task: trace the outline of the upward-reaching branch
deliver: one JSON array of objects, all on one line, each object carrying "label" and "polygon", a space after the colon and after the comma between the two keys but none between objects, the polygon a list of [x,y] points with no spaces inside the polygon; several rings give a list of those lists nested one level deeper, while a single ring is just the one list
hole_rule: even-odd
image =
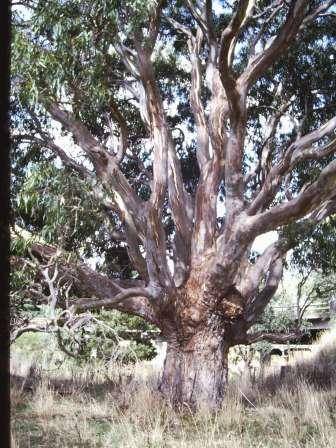
[{"label": "upward-reaching branch", "polygon": [[232,228],[233,222],[243,207],[244,181],[242,171],[244,144],[246,129],[246,95],[247,91],[237,80],[232,68],[234,51],[239,32],[245,23],[254,5],[254,1],[243,0],[239,0],[236,11],[227,27],[222,32],[220,42],[220,47],[218,57],[218,64],[221,81],[225,91],[229,107],[229,128],[230,130],[226,146],[225,157],[225,172],[224,179],[226,194],[226,219],[224,231],[224,242],[228,238],[226,234],[227,230]]},{"label": "upward-reaching branch", "polygon": [[286,241],[280,240],[270,245],[259,257],[254,264],[249,264],[249,268],[246,272],[244,277],[241,282],[240,289],[242,293],[245,297],[254,297],[263,278],[265,276],[276,259],[282,258],[287,251]]},{"label": "upward-reaching branch", "polygon": [[118,206],[121,213],[128,217],[129,225],[137,229],[140,235],[144,235],[143,205],[138,197],[117,165],[117,160],[99,143],[82,123],[75,119],[71,113],[63,110],[55,103],[50,103],[47,107],[53,118],[61,123],[67,130],[73,134],[81,148],[84,150],[92,162],[95,168],[98,177],[108,191],[113,190],[111,192],[114,196],[114,201]]},{"label": "upward-reaching branch", "polygon": [[332,160],[327,167],[322,170],[317,180],[305,189],[301,191],[298,195],[289,201],[282,203],[254,216],[249,219],[249,225],[253,232],[263,233],[298,219],[304,217],[318,208],[321,204],[336,200],[336,160]]},{"label": "upward-reaching branch", "polygon": [[116,162],[119,163],[123,160],[127,148],[128,140],[128,127],[125,119],[121,113],[116,103],[112,100],[110,103],[111,115],[114,120],[118,123],[120,129],[120,133],[119,146],[116,153]]},{"label": "upward-reaching branch", "polygon": [[220,76],[229,102],[230,110],[230,118],[234,124],[243,111],[242,108],[245,105],[241,104],[242,98],[241,94],[237,89],[236,80],[232,68],[233,56],[238,34],[254,4],[254,0],[239,0],[236,12],[234,14],[229,24],[222,32],[220,41],[219,58],[219,66]]},{"label": "upward-reaching branch", "polygon": [[260,53],[251,58],[245,71],[239,77],[238,82],[246,91],[258,77],[268,69],[274,62],[290,45],[296,36],[303,21],[307,10],[307,0],[291,0],[286,19],[284,24],[281,28],[276,37],[271,41],[270,45],[266,45],[265,49]]},{"label": "upward-reaching branch", "polygon": [[278,288],[281,279],[283,274],[283,259],[277,257],[270,266],[265,283],[265,286],[254,296],[252,298],[245,310],[245,318],[248,326],[252,326],[256,320],[261,314],[275,293]]},{"label": "upward-reaching branch", "polygon": [[282,181],[286,174],[290,173],[293,169],[300,161],[308,159],[320,159],[336,151],[335,139],[321,148],[312,146],[318,141],[323,139],[336,129],[336,116],[327,122],[318,129],[299,138],[288,147],[279,163],[273,166],[266,177],[262,187],[260,191],[248,209],[248,213],[252,215],[260,210],[264,210],[270,205],[279,189]]},{"label": "upward-reaching branch", "polygon": [[[149,47],[142,45],[141,41],[135,43],[137,54],[139,73],[145,96],[146,112],[153,145],[153,171],[152,192],[150,201],[147,242],[147,255],[154,260],[149,270],[149,277],[154,281],[158,281],[163,286],[169,287],[171,279],[167,263],[165,234],[162,224],[162,216],[165,198],[167,193],[175,225],[175,233],[179,244],[175,246],[176,272],[179,271],[179,283],[183,280],[189,264],[191,223],[191,217],[192,213],[190,200],[184,188],[180,166],[173,143],[171,132],[168,125],[160,93],[155,78],[153,66],[150,58],[154,45]],[[159,23],[159,16],[154,23]]]},{"label": "upward-reaching branch", "polygon": [[219,114],[214,118],[212,110],[211,118],[207,119],[202,99],[203,75],[201,61],[201,55],[204,30],[198,27],[195,36],[189,29],[172,19],[168,19],[175,29],[184,34],[187,38],[191,64],[191,81],[190,102],[192,111],[195,119],[197,138],[197,158],[200,171],[200,178],[197,189],[194,214],[195,220],[192,242],[192,257],[194,261],[206,250],[212,246],[216,227],[216,202],[220,177],[220,156],[222,153],[222,148],[220,148],[221,139],[216,137],[221,134],[222,125],[220,125],[213,134],[214,139],[210,142],[210,135],[209,128],[215,128],[214,119],[220,120],[221,115]]}]

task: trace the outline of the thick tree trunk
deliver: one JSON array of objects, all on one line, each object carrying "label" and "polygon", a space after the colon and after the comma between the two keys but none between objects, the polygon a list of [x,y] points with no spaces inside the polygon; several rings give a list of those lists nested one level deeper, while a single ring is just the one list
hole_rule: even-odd
[{"label": "thick tree trunk", "polygon": [[198,332],[189,340],[187,344],[178,343],[175,339],[168,341],[167,352],[161,381],[159,389],[174,405],[181,406],[185,405],[193,409],[198,408],[217,409],[221,404],[227,383],[228,371],[228,352],[230,345],[226,339],[224,334],[217,334],[207,328],[202,331]]}]

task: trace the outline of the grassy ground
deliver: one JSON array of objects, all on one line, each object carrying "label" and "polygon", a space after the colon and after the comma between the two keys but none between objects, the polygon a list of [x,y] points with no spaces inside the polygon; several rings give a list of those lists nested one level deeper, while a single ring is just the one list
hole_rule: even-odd
[{"label": "grassy ground", "polygon": [[215,415],[203,411],[193,414],[187,411],[177,413],[152,390],[157,380],[156,375],[144,364],[126,368],[113,365],[108,368],[98,363],[75,368],[71,363],[57,361],[39,356],[39,365],[18,346],[12,352],[12,447],[28,447],[85,447],[160,448],[166,447],[197,448],[218,447],[243,448],[248,447],[279,448],[300,447],[333,448],[336,444],[336,336],[324,338],[319,349],[308,358],[296,362],[281,380],[278,374],[269,375],[253,384],[237,383],[231,385],[221,410]]}]

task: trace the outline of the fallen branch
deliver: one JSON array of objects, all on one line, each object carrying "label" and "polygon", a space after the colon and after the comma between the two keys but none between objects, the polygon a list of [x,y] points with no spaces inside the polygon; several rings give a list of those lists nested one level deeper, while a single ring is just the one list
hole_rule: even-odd
[{"label": "fallen branch", "polygon": [[266,341],[276,343],[284,343],[299,339],[306,333],[303,331],[294,331],[289,333],[284,334],[280,333],[257,332],[256,333],[248,334],[246,338],[245,343],[249,344],[258,342],[262,341]]}]

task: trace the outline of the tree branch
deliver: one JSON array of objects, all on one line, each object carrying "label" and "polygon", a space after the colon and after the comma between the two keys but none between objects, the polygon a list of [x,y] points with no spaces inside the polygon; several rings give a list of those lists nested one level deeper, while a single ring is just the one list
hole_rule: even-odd
[{"label": "tree branch", "polygon": [[261,17],[271,11],[271,13],[268,18],[264,19],[258,33],[254,39],[250,47],[249,57],[249,61],[255,56],[255,52],[256,46],[264,32],[266,27],[273,19],[276,15],[282,8],[284,6],[282,0],[277,0],[271,4],[263,13],[258,16],[253,16],[254,19],[257,19]]},{"label": "tree branch", "polygon": [[110,103],[111,116],[118,124],[120,129],[120,133],[119,146],[117,151],[115,155],[116,161],[118,164],[122,161],[126,151],[128,142],[128,127],[125,119],[118,108],[116,103],[112,100]]},{"label": "tree branch", "polygon": [[274,260],[270,266],[268,272],[266,280],[265,285],[262,290],[253,297],[251,299],[245,311],[245,317],[247,324],[248,322],[249,327],[254,324],[256,320],[261,314],[273,296],[277,289],[283,273],[283,260],[279,255]]},{"label": "tree branch", "polygon": [[305,18],[302,23],[301,28],[302,28],[308,25],[320,15],[324,13],[330,8],[334,5],[336,4],[336,0],[329,0],[327,1],[326,1],[320,5],[308,15]]},{"label": "tree branch", "polygon": [[262,279],[266,274],[275,260],[284,256],[287,251],[287,249],[284,239],[275,242],[266,248],[263,253],[259,256],[254,264],[249,263],[249,268],[245,274],[240,287],[241,292],[244,297],[254,297],[257,291],[259,286]]},{"label": "tree branch", "polygon": [[280,226],[287,224],[295,219],[299,219],[314,211],[321,203],[336,199],[336,159],[327,165],[321,172],[317,180],[305,189],[300,192],[296,197],[285,203],[280,204],[272,208],[250,218],[248,225],[252,232],[256,231],[261,233],[275,229]]},{"label": "tree branch", "polygon": [[281,333],[277,333],[259,332],[248,334],[246,335],[245,342],[246,344],[250,344],[262,341],[266,341],[280,344],[284,344],[293,340],[297,340],[301,338],[301,337],[305,335],[305,331],[294,331],[286,334]]},{"label": "tree branch", "polygon": [[170,129],[169,130],[161,97],[155,78],[152,63],[150,59],[150,52],[138,43],[136,43],[140,76],[146,97],[146,104],[150,127],[151,137],[153,144],[153,172],[152,191],[149,203],[146,249],[147,259],[149,261],[148,272],[151,282],[170,288],[172,279],[167,264],[165,234],[161,222],[165,198],[167,193],[173,216],[176,231],[180,236],[179,256],[187,269],[189,255],[191,220],[192,213],[190,200],[184,187],[181,172],[180,164],[177,158]]},{"label": "tree branch", "polygon": [[186,3],[192,15],[199,27],[202,31],[205,37],[206,36],[207,37],[208,26],[202,10],[201,12],[191,0],[186,0]]},{"label": "tree branch", "polygon": [[335,151],[335,144],[334,140],[330,143],[322,147],[320,151],[312,147],[312,145],[327,136],[336,129],[336,116],[331,119],[318,129],[298,139],[289,146],[279,164],[273,166],[268,174],[260,191],[247,210],[248,215],[253,215],[258,211],[266,208],[271,203],[280,187],[282,180],[286,173],[292,170],[299,161],[312,158],[318,160]]},{"label": "tree branch", "polygon": [[220,46],[218,60],[219,71],[221,80],[225,89],[226,95],[228,99],[231,115],[231,119],[235,122],[242,112],[241,98],[241,94],[238,92],[235,77],[232,70],[232,60],[237,37],[239,32],[245,21],[250,9],[254,2],[253,0],[239,0],[237,9],[229,24],[222,32],[220,42]]},{"label": "tree branch", "polygon": [[253,56],[250,60],[246,69],[240,76],[238,80],[238,84],[243,86],[244,90],[247,90],[258,77],[260,77],[289,46],[296,36],[305,17],[307,6],[306,0],[298,0],[294,1],[291,1],[286,19],[284,24],[275,38],[260,54]]},{"label": "tree branch", "polygon": [[11,344],[17,340],[21,336],[26,333],[31,332],[44,332],[42,333],[56,332],[57,330],[54,324],[54,319],[46,319],[48,318],[43,319],[39,318],[40,319],[34,319],[30,321],[27,325],[20,327],[12,331],[10,335],[10,342]]},{"label": "tree branch", "polygon": [[[212,245],[216,227],[216,208],[217,196],[220,179],[221,157],[223,149],[221,148],[222,139],[217,137],[223,125],[221,122],[218,129],[213,122],[214,116],[213,106],[209,121],[209,125],[212,129],[216,129],[212,136],[218,140],[213,140],[213,153],[211,157],[209,145],[210,141],[209,129],[201,96],[202,92],[202,69],[200,56],[202,43],[203,39],[202,34],[202,29],[198,27],[195,36],[185,27],[174,20],[168,19],[175,29],[185,34],[188,38],[188,46],[191,62],[191,82],[190,101],[193,114],[195,119],[197,136],[197,159],[201,174],[197,189],[194,214],[195,218],[194,232],[192,239],[192,258],[195,259]],[[189,240],[191,228],[190,223],[186,228],[185,234]],[[175,246],[180,245],[185,237],[181,234],[182,238],[177,238]],[[220,120],[222,115],[218,114],[215,119]],[[189,220],[193,217],[190,212]]]},{"label": "tree branch", "polygon": [[71,304],[72,311],[81,311],[104,308],[109,309],[114,309],[115,306],[129,298],[145,297],[151,301],[156,297],[153,295],[153,291],[148,287],[139,287],[135,288],[128,288],[120,291],[119,293],[112,297],[106,298],[82,298],[78,299]]},{"label": "tree branch", "polygon": [[[153,300],[157,300],[158,291],[151,286],[146,289],[144,281],[138,280],[112,280],[105,276],[96,272],[90,268],[84,263],[80,262],[76,263],[69,260],[66,253],[60,253],[57,263],[58,263],[59,275],[63,277],[63,281],[71,281],[73,290],[77,296],[97,298],[99,299],[90,299],[94,308],[100,299],[112,298],[113,305],[111,302],[109,306],[121,311],[140,316],[153,323],[157,323],[156,313],[148,298],[150,294]],[[56,255],[56,248],[45,244],[33,244],[31,249],[32,255],[42,262],[50,261]],[[135,292],[137,293],[141,291],[146,293],[138,297],[133,297]],[[119,297],[115,301],[113,297]]]},{"label": "tree branch", "polygon": [[[267,120],[266,126],[266,130],[263,142],[260,149],[261,154],[258,160],[258,165],[245,176],[244,180],[245,186],[251,181],[253,177],[261,172],[263,180],[264,181],[270,168],[271,143],[274,137],[281,118],[288,109],[292,103],[292,98],[287,101],[284,101],[278,108],[274,114],[269,116]],[[281,87],[282,86],[278,85],[275,91],[275,97],[281,96]]]},{"label": "tree branch", "polygon": [[142,203],[129,184],[126,178],[117,165],[116,159],[96,140],[85,126],[74,118],[72,114],[59,108],[55,102],[48,105],[48,110],[52,116],[74,135],[80,145],[92,161],[98,176],[108,192],[113,188],[114,201],[117,205],[120,211],[126,218],[130,226],[133,226],[143,236],[145,232],[144,211],[146,207]]}]

